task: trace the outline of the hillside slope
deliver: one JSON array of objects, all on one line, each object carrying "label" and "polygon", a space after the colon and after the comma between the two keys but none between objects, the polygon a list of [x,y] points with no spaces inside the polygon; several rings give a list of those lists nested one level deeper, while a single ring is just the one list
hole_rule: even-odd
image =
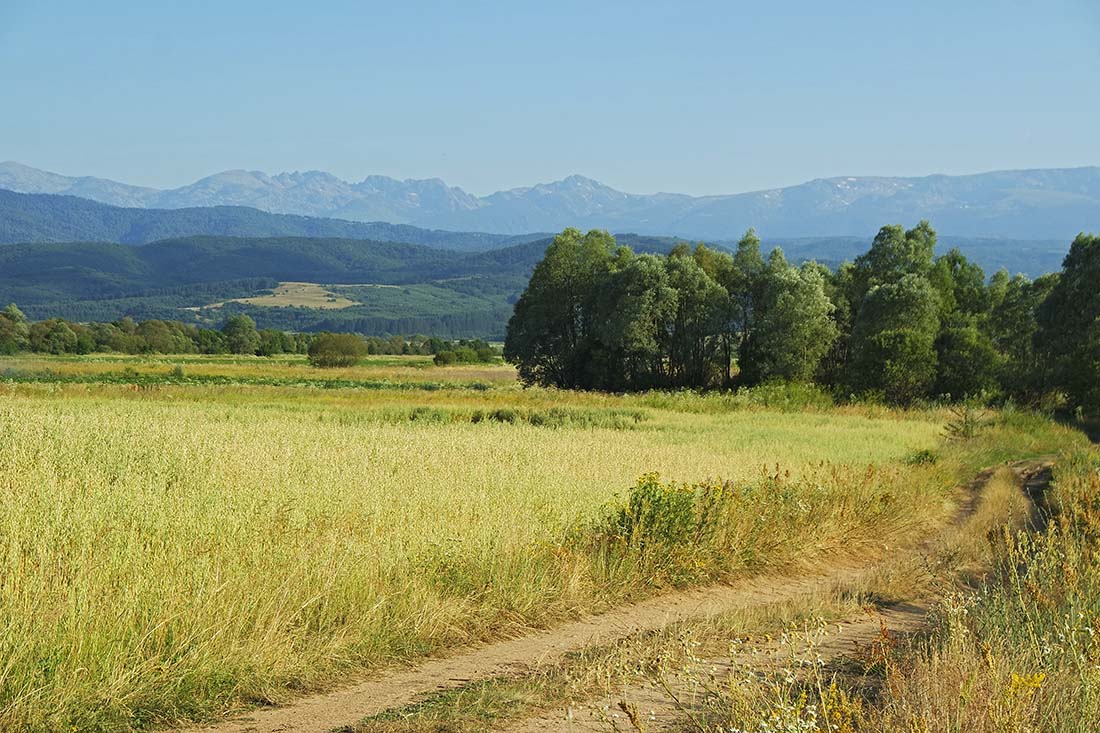
[{"label": "hillside slope", "polygon": [[517,237],[508,235],[430,230],[406,225],[381,222],[364,222],[271,213],[243,206],[218,206],[197,208],[163,209],[123,208],[69,195],[26,194],[0,189],[0,244],[49,242],[102,241],[130,244],[143,244],[169,238],[200,235],[244,237],[308,237],[366,239],[404,242],[461,251],[478,251],[506,246],[542,236],[532,235]]}]

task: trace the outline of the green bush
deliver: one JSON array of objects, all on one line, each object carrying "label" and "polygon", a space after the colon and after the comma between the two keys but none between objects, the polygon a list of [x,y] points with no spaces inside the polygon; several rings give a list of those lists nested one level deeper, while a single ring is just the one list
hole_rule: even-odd
[{"label": "green bush", "polygon": [[308,350],[308,357],[311,365],[322,368],[343,367],[354,366],[367,352],[366,344],[359,335],[343,333],[323,333],[314,338]]}]

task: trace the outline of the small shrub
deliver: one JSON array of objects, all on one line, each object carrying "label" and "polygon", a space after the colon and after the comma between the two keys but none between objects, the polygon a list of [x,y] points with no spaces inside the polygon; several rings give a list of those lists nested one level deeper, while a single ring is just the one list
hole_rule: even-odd
[{"label": "small shrub", "polygon": [[969,440],[975,437],[988,420],[988,412],[972,403],[968,402],[950,408],[951,416],[945,427],[949,437],[954,440]]},{"label": "small shrub", "polygon": [[937,454],[932,449],[923,449],[912,452],[905,460],[906,465],[933,465],[937,462],[938,458]]},{"label": "small shrub", "polygon": [[610,564],[634,565],[654,584],[681,585],[719,576],[742,559],[729,546],[727,532],[737,532],[737,522],[729,522],[739,491],[728,482],[707,482],[696,484],[661,483],[658,474],[643,475],[630,492],[624,504],[610,512],[591,536],[607,555]]}]

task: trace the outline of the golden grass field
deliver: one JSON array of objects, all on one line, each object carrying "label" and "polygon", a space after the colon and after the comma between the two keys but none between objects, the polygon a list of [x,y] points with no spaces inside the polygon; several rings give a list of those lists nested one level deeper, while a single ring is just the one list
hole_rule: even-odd
[{"label": "golden grass field", "polygon": [[307,282],[281,282],[272,290],[271,294],[245,298],[239,298],[203,306],[203,308],[218,308],[226,302],[234,302],[267,307],[299,307],[337,310],[356,305],[354,301],[331,292],[324,285]]},{"label": "golden grass field", "polygon": [[[772,411],[716,395],[592,395],[516,388],[509,368],[439,369],[418,360],[383,358],[321,377],[394,380],[395,387],[326,389],[310,386],[77,383],[0,383],[0,619],[0,730],[131,730],[208,715],[240,702],[282,699],[290,688],[308,689],[352,670],[403,661],[442,647],[514,633],[661,589],[645,565],[596,547],[591,532],[644,473],[658,472],[664,480],[690,482],[719,478],[777,487],[748,493],[731,542],[758,543],[766,520],[768,544],[750,547],[751,564],[696,572],[699,581],[805,562],[903,534],[946,511],[952,486],[932,469],[900,464],[915,451],[933,449],[942,441],[942,413],[859,408]],[[299,359],[91,357],[76,359],[26,358],[0,361],[0,370],[51,370],[51,374],[162,373],[177,363],[189,374],[319,376]],[[508,408],[536,415],[553,408],[573,411],[557,426],[468,418],[476,411]],[[404,378],[437,381],[438,389],[404,389]],[[475,372],[483,387],[462,388]]]}]

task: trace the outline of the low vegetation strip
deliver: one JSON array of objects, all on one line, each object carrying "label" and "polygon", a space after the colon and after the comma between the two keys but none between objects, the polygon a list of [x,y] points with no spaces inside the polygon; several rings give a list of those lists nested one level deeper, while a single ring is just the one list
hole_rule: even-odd
[{"label": "low vegetation strip", "polygon": [[161,385],[244,385],[279,387],[299,387],[329,389],[435,391],[445,389],[466,389],[482,391],[492,389],[493,385],[483,381],[455,382],[378,379],[314,378],[269,376],[240,374],[229,375],[188,373],[182,368],[173,368],[163,372],[141,372],[131,369],[119,371],[100,371],[93,373],[61,373],[50,370],[27,371],[8,368],[0,372],[0,382],[21,383],[123,384],[138,387],[153,387]]},{"label": "low vegetation strip", "polygon": [[[200,308],[219,308],[229,302],[266,307],[290,307],[315,308],[323,310],[334,309],[341,309],[354,306],[356,302],[330,291],[325,285],[306,282],[281,282],[269,292],[252,297],[232,299],[203,306]],[[187,310],[199,310],[199,308],[190,308]]]}]

